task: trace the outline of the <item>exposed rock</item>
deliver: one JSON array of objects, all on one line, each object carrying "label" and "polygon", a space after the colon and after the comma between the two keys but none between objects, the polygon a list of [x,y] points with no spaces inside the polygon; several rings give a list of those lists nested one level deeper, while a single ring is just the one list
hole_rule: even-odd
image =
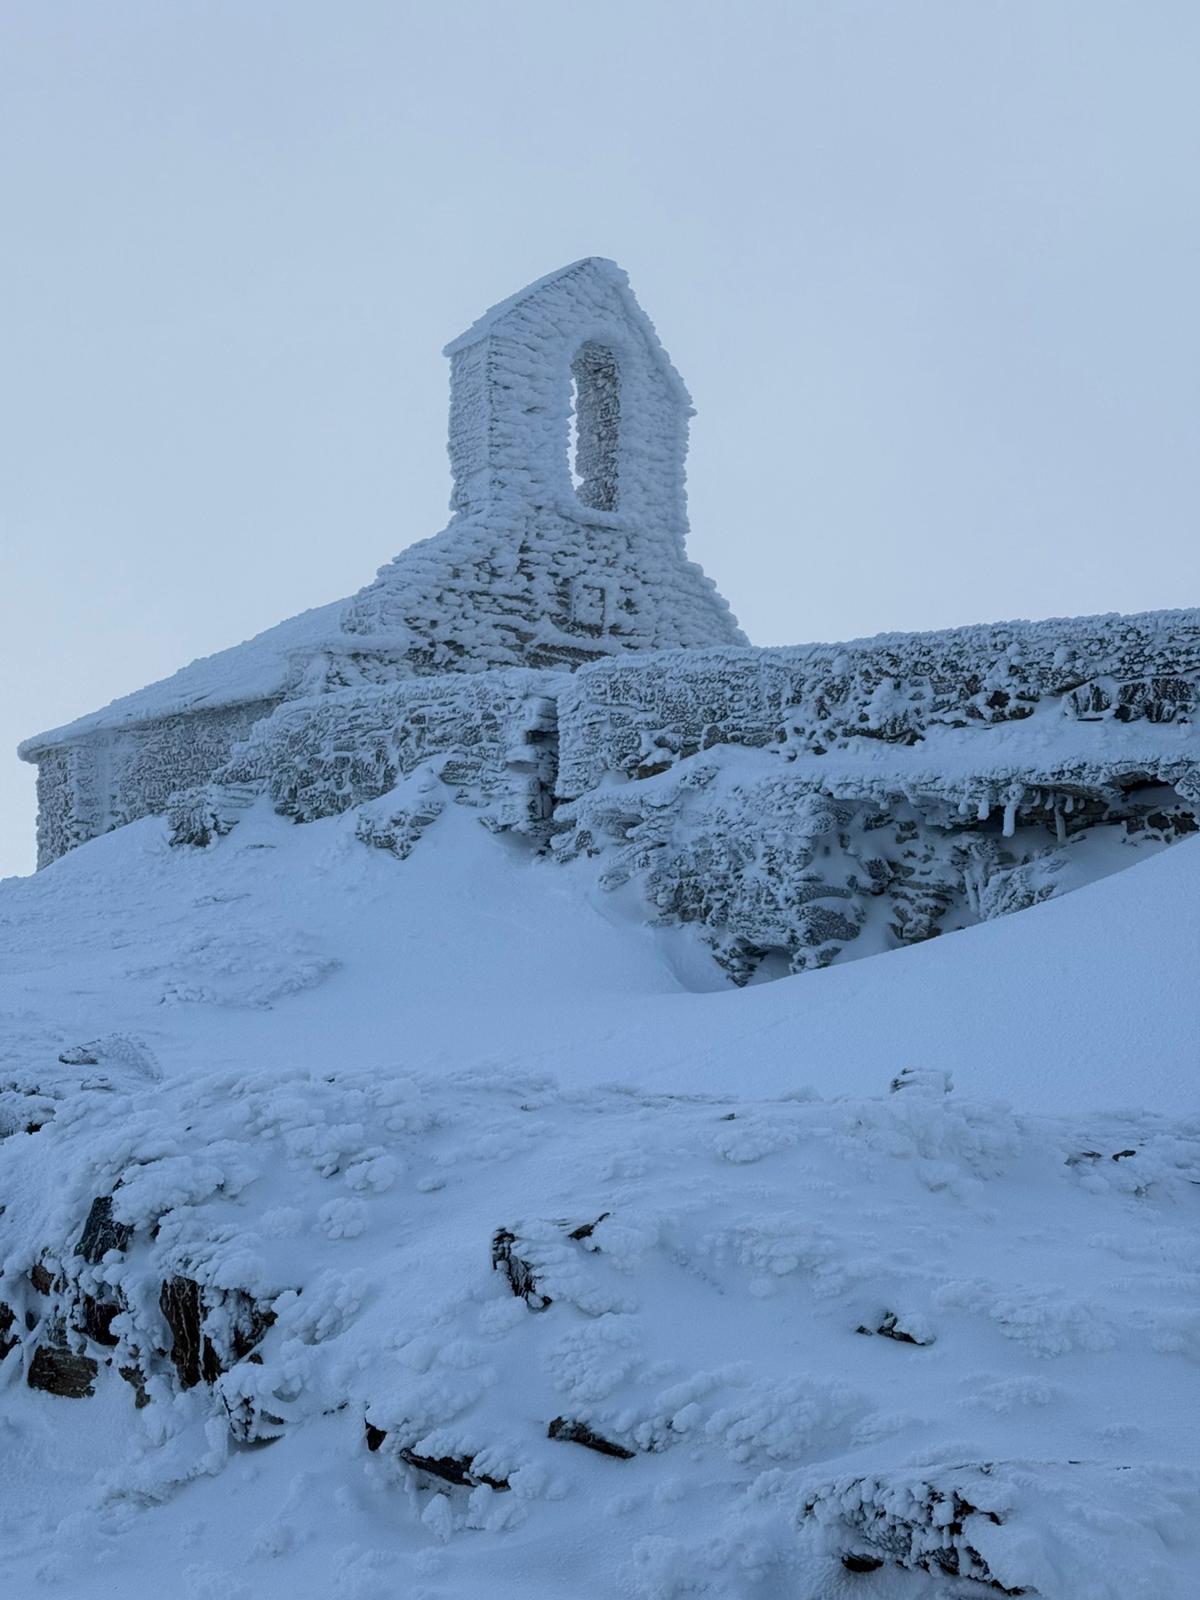
[{"label": "exposed rock", "polygon": [[570,1240],[577,1242],[581,1242],[591,1238],[596,1227],[611,1214],[605,1210],[594,1221],[583,1224],[571,1230],[567,1235]]},{"label": "exposed rock", "polygon": [[455,1486],[476,1487],[483,1484],[497,1491],[507,1491],[510,1486],[508,1480],[475,1471],[473,1467],[474,1457],[431,1457],[421,1455],[409,1448],[401,1448],[398,1453],[400,1459],[407,1465]]},{"label": "exposed rock", "polygon": [[367,1447],[370,1452],[377,1452],[387,1437],[387,1432],[367,1422],[365,1426],[365,1434]]},{"label": "exposed rock", "polygon": [[124,1309],[119,1303],[99,1301],[95,1297],[86,1294],[81,1297],[80,1305],[83,1329],[89,1338],[103,1346],[116,1347],[120,1340],[111,1331],[112,1320]]},{"label": "exposed rock", "polygon": [[851,1572],[871,1572],[885,1563],[975,1582],[1010,1596],[1026,1592],[1022,1587],[1007,1587],[999,1581],[973,1541],[981,1524],[1001,1526],[1004,1521],[997,1511],[988,1508],[990,1464],[935,1469],[926,1476],[917,1470],[887,1478],[865,1476],[834,1481],[808,1498],[800,1510],[801,1523],[813,1518],[822,1527],[828,1543],[838,1547],[843,1566]]},{"label": "exposed rock", "polygon": [[275,1324],[276,1316],[274,1310],[255,1301],[243,1290],[224,1291],[222,1299],[230,1318],[231,1329],[228,1356],[229,1364],[245,1359],[256,1360],[252,1353],[266,1333]]},{"label": "exposed rock", "polygon": [[94,1381],[98,1372],[98,1364],[94,1359],[71,1350],[63,1341],[39,1345],[35,1350],[27,1375],[28,1387],[63,1397],[76,1398],[90,1397],[94,1392]]},{"label": "exposed rock", "polygon": [[119,1375],[135,1389],[135,1408],[141,1409],[150,1404],[150,1397],[145,1386],[146,1382],[145,1375],[141,1367],[135,1364],[129,1364],[118,1368]]},{"label": "exposed rock", "polygon": [[619,1459],[633,1459],[635,1452],[616,1442],[599,1435],[587,1424],[579,1420],[557,1417],[549,1424],[547,1436],[551,1439],[576,1443],[599,1453]]},{"label": "exposed rock", "polygon": [[841,1559],[843,1567],[851,1573],[860,1574],[870,1573],[881,1568],[884,1564],[882,1558],[847,1553],[842,1555]]},{"label": "exposed rock", "polygon": [[111,1196],[103,1196],[93,1201],[75,1252],[90,1264],[98,1264],[109,1250],[124,1252],[134,1231],[132,1226],[115,1220],[112,1214],[113,1201]]},{"label": "exposed rock", "polygon": [[37,1076],[23,1072],[6,1079],[0,1079],[0,1140],[21,1132],[32,1134],[38,1132],[55,1114],[55,1100],[62,1095],[52,1088],[45,1088]]},{"label": "exposed rock", "polygon": [[895,1313],[889,1311],[885,1314],[875,1332],[879,1335],[900,1342],[923,1347],[931,1345],[935,1342],[934,1336],[921,1337],[901,1326]]},{"label": "exposed rock", "polygon": [[12,1333],[16,1320],[15,1313],[6,1303],[0,1302],[0,1362],[18,1345],[19,1341],[16,1335]]},{"label": "exposed rock", "polygon": [[53,1276],[42,1261],[34,1263],[30,1270],[29,1279],[32,1286],[41,1295],[49,1295],[53,1287]]},{"label": "exposed rock", "polygon": [[182,1388],[187,1389],[194,1387],[202,1381],[211,1385],[221,1373],[220,1363],[209,1339],[202,1331],[203,1307],[200,1286],[190,1278],[177,1276],[162,1284],[159,1305],[173,1338],[170,1356]]},{"label": "exposed rock", "polygon": [[506,1228],[500,1228],[495,1232],[492,1242],[492,1268],[504,1271],[514,1295],[524,1299],[532,1311],[544,1311],[552,1303],[550,1297],[542,1293],[537,1287],[533,1267],[516,1253],[514,1248],[518,1242],[516,1235]]},{"label": "exposed rock", "polygon": [[[1103,1152],[1086,1149],[1071,1154],[1066,1159],[1066,1164],[1070,1167],[1087,1163],[1094,1163],[1103,1159]],[[1134,1157],[1138,1154],[1137,1150],[1132,1148],[1126,1148],[1111,1154],[1110,1159],[1115,1162]]]},{"label": "exposed rock", "polygon": [[99,1058],[94,1052],[94,1046],[88,1045],[80,1045],[66,1050],[58,1055],[58,1061],[64,1065],[77,1066],[93,1066],[98,1065]]}]

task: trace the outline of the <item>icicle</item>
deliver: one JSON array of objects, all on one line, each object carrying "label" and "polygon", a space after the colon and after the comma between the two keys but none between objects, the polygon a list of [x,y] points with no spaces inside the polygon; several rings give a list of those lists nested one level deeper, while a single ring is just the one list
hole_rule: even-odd
[{"label": "icicle", "polygon": [[1011,838],[1015,832],[1015,823],[1018,805],[1024,793],[1023,785],[1015,784],[1010,787],[1006,798],[1003,815],[1002,834],[1004,838]]}]

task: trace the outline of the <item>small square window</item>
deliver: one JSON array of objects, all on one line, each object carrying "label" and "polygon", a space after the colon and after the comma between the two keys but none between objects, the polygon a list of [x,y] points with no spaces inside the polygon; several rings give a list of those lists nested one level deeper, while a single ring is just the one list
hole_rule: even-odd
[{"label": "small square window", "polygon": [[578,579],[573,583],[572,598],[572,619],[581,625],[599,628],[604,627],[606,608],[606,591],[603,585],[588,580]]}]

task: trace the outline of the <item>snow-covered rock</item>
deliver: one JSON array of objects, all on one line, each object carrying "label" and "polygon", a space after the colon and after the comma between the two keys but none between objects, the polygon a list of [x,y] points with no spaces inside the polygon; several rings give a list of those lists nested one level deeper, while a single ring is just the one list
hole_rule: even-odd
[{"label": "snow-covered rock", "polygon": [[[478,825],[473,808],[448,805],[409,854],[362,843],[386,796],[297,828],[261,800],[204,849],[170,849],[162,822],[136,823],[0,890],[0,985],[8,1136],[0,1140],[0,1427],[13,1460],[0,1510],[10,1584],[91,1598],[97,1561],[110,1590],[149,1594],[185,1559],[197,1593],[387,1594],[388,1587],[458,1596],[572,1591],[663,1599],[684,1594],[938,1597],[973,1572],[1050,1600],[1112,1593],[1189,1600],[1200,1572],[1195,1462],[1200,1127],[1188,1109],[1197,1028],[1190,981],[1200,848],[1192,841],[1075,893],[897,955],[737,992],[687,993],[671,976],[672,949],[608,896],[592,902],[589,861],[554,862]],[[848,1572],[844,1556],[884,1563]]]}]

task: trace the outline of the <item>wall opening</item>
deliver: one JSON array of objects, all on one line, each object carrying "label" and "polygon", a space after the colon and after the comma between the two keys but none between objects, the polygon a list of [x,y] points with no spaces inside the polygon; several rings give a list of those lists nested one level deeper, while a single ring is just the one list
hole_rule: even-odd
[{"label": "wall opening", "polygon": [[620,412],[619,367],[615,353],[608,347],[589,341],[581,346],[571,365],[571,414],[569,434],[569,465],[572,484],[580,503],[595,510],[614,511],[618,506],[619,488],[618,473]]}]

